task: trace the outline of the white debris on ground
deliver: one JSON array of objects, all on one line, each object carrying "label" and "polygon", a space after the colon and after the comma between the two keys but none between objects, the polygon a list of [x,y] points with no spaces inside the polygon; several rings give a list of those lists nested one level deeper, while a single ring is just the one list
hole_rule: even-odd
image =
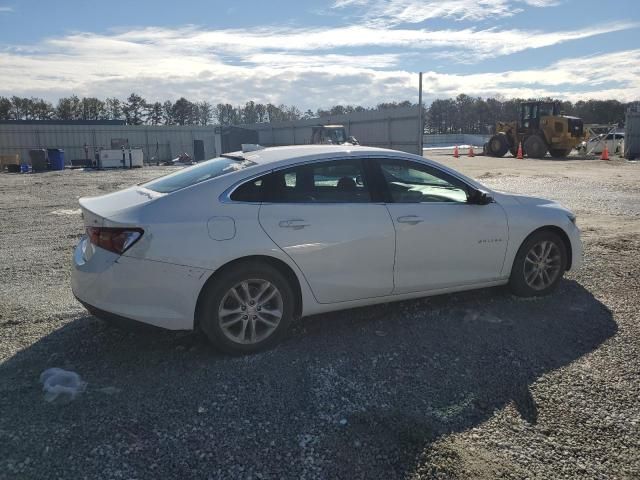
[{"label": "white debris on ground", "polygon": [[55,210],[51,212],[50,213],[54,215],[80,215],[81,213],[81,209],[58,209],[60,210]]},{"label": "white debris on ground", "polygon": [[77,373],[58,368],[49,368],[40,374],[40,382],[43,383],[43,390],[45,393],[45,401],[50,402],[56,401],[62,403],[70,402],[86,389],[87,383],[83,381]]}]

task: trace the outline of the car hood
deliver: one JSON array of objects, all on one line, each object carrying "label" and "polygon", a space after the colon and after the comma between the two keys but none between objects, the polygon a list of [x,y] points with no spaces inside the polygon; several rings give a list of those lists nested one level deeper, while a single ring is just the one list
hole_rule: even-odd
[{"label": "car hood", "polygon": [[557,209],[572,214],[571,210],[567,208],[557,201],[551,200],[544,198],[519,194],[500,192],[494,192],[498,194],[503,203],[508,203],[512,202],[524,206],[534,206]]}]

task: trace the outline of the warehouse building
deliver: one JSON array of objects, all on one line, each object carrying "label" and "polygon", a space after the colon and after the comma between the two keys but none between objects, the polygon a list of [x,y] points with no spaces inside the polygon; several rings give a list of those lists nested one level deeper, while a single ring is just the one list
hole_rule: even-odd
[{"label": "warehouse building", "polygon": [[155,164],[172,160],[184,153],[197,161],[212,158],[223,153],[239,150],[243,143],[258,143],[265,146],[308,144],[312,142],[312,131],[314,126],[332,124],[344,125],[347,136],[354,136],[363,145],[397,149],[413,153],[420,153],[420,127],[417,107],[409,107],[378,111],[355,112],[350,114],[278,123],[268,123],[234,126],[172,126],[126,125],[124,121],[116,120],[92,121],[0,121],[0,155],[19,156],[21,162],[31,163],[29,151],[37,149],[63,149],[65,165],[83,165],[97,159],[101,150],[118,150],[122,147],[141,150],[145,163]]}]

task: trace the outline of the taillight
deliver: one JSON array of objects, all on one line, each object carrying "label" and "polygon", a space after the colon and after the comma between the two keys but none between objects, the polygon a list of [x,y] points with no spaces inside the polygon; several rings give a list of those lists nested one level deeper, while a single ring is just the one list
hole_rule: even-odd
[{"label": "taillight", "polygon": [[140,239],[144,232],[141,228],[122,228],[100,227],[87,227],[86,231],[92,244],[117,254],[122,254]]}]

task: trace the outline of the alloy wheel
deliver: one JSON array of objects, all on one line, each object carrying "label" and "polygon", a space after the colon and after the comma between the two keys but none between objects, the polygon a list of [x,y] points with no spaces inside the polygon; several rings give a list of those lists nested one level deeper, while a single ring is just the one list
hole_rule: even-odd
[{"label": "alloy wheel", "polygon": [[236,343],[245,344],[255,344],[261,342],[275,332],[283,316],[283,301],[282,294],[274,284],[264,279],[249,279],[241,282],[232,287],[224,296],[220,304],[218,312],[218,320],[221,330],[228,339]]},{"label": "alloy wheel", "polygon": [[524,273],[524,279],[528,286],[535,290],[543,290],[552,285],[560,273],[561,267],[561,253],[559,247],[553,242],[549,240],[544,240],[537,243],[530,249],[525,258]]}]

